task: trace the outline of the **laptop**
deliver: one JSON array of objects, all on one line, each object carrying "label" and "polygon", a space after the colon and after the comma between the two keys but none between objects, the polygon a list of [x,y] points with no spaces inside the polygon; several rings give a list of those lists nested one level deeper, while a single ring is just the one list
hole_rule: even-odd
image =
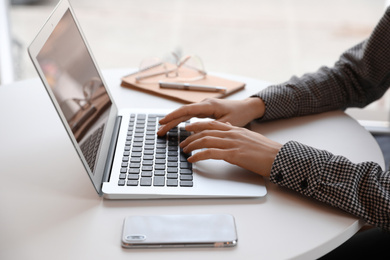
[{"label": "laptop", "polygon": [[188,156],[181,151],[178,144],[191,133],[185,132],[185,122],[168,132],[166,136],[160,138],[156,134],[159,119],[169,112],[158,109],[118,109],[106,85],[78,23],[68,0],[62,0],[57,6],[28,48],[28,52],[77,153],[98,194],[108,199],[152,199],[175,198],[252,198],[266,196],[266,190],[263,177],[223,161],[208,160],[192,164],[187,161]]}]

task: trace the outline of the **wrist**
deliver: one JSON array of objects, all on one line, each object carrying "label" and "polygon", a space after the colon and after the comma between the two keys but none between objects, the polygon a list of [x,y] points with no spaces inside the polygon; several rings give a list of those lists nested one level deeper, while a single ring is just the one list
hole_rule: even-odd
[{"label": "wrist", "polygon": [[265,104],[263,100],[261,98],[257,97],[250,97],[246,99],[245,98],[245,103],[246,103],[248,107],[248,112],[249,110],[252,114],[253,119],[258,119],[264,116],[265,112]]}]

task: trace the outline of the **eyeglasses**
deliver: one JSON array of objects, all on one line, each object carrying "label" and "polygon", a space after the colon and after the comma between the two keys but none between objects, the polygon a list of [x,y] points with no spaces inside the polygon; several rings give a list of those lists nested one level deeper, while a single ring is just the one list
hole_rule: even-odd
[{"label": "eyeglasses", "polygon": [[[75,131],[80,127],[80,123],[85,122],[85,117],[80,115],[90,115],[96,112],[98,110],[93,103],[97,99],[102,96],[106,93],[101,80],[97,77],[93,77],[84,84],[82,90],[84,98],[69,98],[61,102],[60,105],[66,118],[68,121],[73,131]],[[76,116],[79,115],[79,117]]]},{"label": "eyeglasses", "polygon": [[100,90],[104,90],[103,87],[102,81],[98,78],[97,77],[93,77],[83,85],[83,94],[84,98],[80,99],[81,98],[73,98],[72,100],[77,103],[79,107],[83,110],[85,110],[92,106],[93,106],[93,101],[101,96],[105,94],[104,91],[97,91]]},{"label": "eyeglasses", "polygon": [[135,78],[137,83],[157,83],[161,81],[168,80],[171,82],[187,82],[200,80],[205,78],[207,74],[204,68],[203,64],[201,60],[198,56],[194,55],[188,55],[180,59],[180,57],[175,53],[171,53],[171,55],[163,61],[163,60],[158,58],[154,58],[146,59],[142,61],[139,67],[138,74]]}]

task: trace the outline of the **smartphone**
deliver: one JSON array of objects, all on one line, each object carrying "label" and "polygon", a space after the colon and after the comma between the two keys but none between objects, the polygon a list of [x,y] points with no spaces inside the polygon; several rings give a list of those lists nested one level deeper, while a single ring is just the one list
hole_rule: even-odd
[{"label": "smartphone", "polygon": [[144,216],[130,216],[125,218],[123,227],[122,240],[122,246],[125,248],[153,248],[176,247],[232,247],[237,245],[237,235],[235,221],[233,215],[223,214],[203,214],[201,215],[166,215]]}]

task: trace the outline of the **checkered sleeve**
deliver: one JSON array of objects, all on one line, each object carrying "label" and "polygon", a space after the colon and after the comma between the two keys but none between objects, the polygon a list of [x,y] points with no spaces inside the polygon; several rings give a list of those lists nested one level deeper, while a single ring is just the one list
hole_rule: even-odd
[{"label": "checkered sleeve", "polygon": [[344,109],[348,107],[363,107],[372,102],[380,98],[390,86],[390,50],[389,46],[390,42],[390,6],[368,39],[346,51],[340,58],[332,68],[326,67],[321,67],[317,72],[305,74],[301,77],[293,77],[288,81],[284,83],[271,86],[254,95],[261,98],[265,102],[266,110],[264,117],[260,120],[267,120],[311,114],[340,109]]},{"label": "checkered sleeve", "polygon": [[[346,51],[332,68],[322,67],[316,72],[306,74],[301,77],[293,77],[287,82],[269,87],[255,95],[263,100],[266,106],[265,114],[260,121],[306,115],[351,107],[363,107],[382,96],[390,86],[390,6],[368,39]],[[336,156],[326,151],[316,149],[294,141],[290,141],[283,146],[274,161],[270,176],[272,182],[289,188],[308,196],[342,209],[357,216],[374,225],[390,231],[390,172],[383,171],[377,163],[367,162],[356,164],[341,156]]]},{"label": "checkered sleeve", "polygon": [[303,194],[344,210],[357,216],[365,220],[366,222],[390,231],[390,172],[384,172],[378,164],[371,162],[367,162],[358,164],[354,164],[344,157],[340,156],[336,156],[326,151],[316,149],[294,141],[290,141],[284,145],[278,154],[274,162],[271,173],[270,181],[279,185],[287,187]]}]

